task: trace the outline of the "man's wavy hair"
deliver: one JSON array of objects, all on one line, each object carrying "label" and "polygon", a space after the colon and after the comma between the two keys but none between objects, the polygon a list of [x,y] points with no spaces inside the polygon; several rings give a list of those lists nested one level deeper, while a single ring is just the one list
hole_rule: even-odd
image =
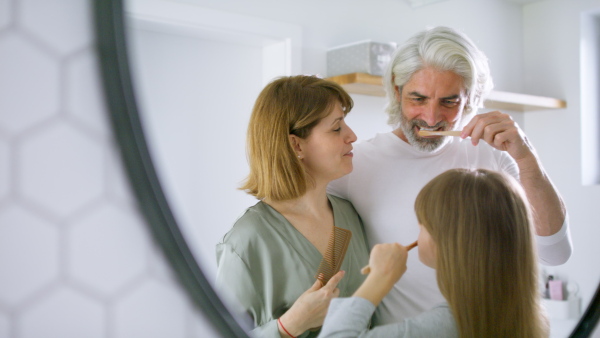
[{"label": "man's wavy hair", "polygon": [[396,85],[401,94],[403,87],[410,79],[415,72],[428,67],[443,71],[452,71],[463,78],[468,100],[464,112],[468,114],[476,111],[482,104],[485,97],[493,87],[487,58],[466,35],[452,28],[439,26],[419,33],[410,39],[396,50],[387,68],[383,78],[383,83],[387,99],[386,111],[389,115],[388,124],[397,127],[400,123],[401,106],[396,97],[395,90]]}]

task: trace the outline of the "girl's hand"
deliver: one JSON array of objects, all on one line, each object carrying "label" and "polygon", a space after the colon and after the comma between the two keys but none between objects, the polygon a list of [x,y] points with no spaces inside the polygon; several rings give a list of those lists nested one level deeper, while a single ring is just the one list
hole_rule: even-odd
[{"label": "girl's hand", "polygon": [[371,270],[370,275],[374,275],[374,278],[384,278],[389,281],[392,285],[396,283],[407,270],[407,266],[406,266],[408,254],[407,248],[397,243],[385,243],[383,244],[378,244],[373,247],[370,257],[369,264]]},{"label": "girl's hand", "polygon": [[397,243],[388,243],[386,244],[377,244],[372,249],[369,262],[370,272],[367,278],[354,294],[355,297],[360,297],[368,300],[377,307],[381,301],[394,285],[407,270],[406,261],[407,263],[408,252],[407,248]]}]

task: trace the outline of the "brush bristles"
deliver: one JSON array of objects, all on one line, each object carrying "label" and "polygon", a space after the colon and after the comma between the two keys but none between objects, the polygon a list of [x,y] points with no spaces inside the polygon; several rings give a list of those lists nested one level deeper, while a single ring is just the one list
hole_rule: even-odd
[{"label": "brush bristles", "polygon": [[334,226],[332,234],[329,241],[328,247],[321,262],[315,277],[321,281],[325,285],[340,269],[352,236],[351,231],[341,228],[336,227]]}]

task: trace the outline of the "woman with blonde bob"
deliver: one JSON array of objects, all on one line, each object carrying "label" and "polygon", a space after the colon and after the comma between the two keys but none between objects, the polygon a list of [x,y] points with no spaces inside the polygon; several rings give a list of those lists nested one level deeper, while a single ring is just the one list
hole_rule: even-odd
[{"label": "woman with blonde bob", "polygon": [[370,259],[371,273],[352,298],[340,299],[332,302],[322,330],[322,337],[546,337],[550,334],[541,307],[538,286],[538,271],[531,211],[522,187],[511,177],[491,170],[451,169],[434,178],[418,194],[415,204],[415,210],[420,226],[418,242],[419,258],[425,265],[436,269],[438,285],[447,302],[413,318],[406,319],[400,323],[384,325],[368,330],[368,321],[377,305],[406,270],[407,249],[399,244],[379,244],[373,248]]},{"label": "woman with blonde bob", "polygon": [[[360,268],[368,262],[368,251],[361,220],[349,201],[325,193],[328,182],[352,172],[352,144],[357,137],[344,121],[346,114],[352,109],[353,101],[339,85],[313,76],[292,76],[277,79],[266,86],[260,94],[255,104],[248,127],[247,146],[250,174],[241,188],[258,199],[258,203],[247,209],[217,246],[217,286],[238,301],[255,323],[253,334],[259,337],[312,337],[317,336],[332,297],[351,295],[366,278],[359,273]],[[322,259],[329,248],[334,226],[350,230],[352,235],[340,272],[332,277],[325,286],[315,277]]]}]

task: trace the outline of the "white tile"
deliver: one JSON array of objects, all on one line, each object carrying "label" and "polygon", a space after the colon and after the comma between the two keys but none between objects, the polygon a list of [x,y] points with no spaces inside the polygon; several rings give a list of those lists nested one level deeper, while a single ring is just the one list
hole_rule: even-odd
[{"label": "white tile", "polygon": [[9,152],[9,148],[7,143],[0,139],[0,199],[6,197],[9,192],[10,180]]},{"label": "white tile", "polygon": [[213,327],[206,316],[199,310],[192,310],[189,314],[191,317],[191,332],[190,337],[218,337],[221,335]]},{"label": "white tile", "polygon": [[109,152],[107,162],[107,189],[111,197],[115,197],[122,202],[129,204],[137,203],[135,199],[134,192],[129,181],[119,149],[115,146],[111,146],[107,151]]},{"label": "white tile", "polygon": [[19,206],[10,205],[0,210],[0,277],[0,300],[5,304],[16,305],[36,291],[57,278],[59,267],[59,239],[58,230],[53,226],[38,218]]},{"label": "white tile", "polygon": [[35,46],[14,34],[6,34],[0,37],[0,88],[0,128],[16,133],[57,113],[59,109],[59,70],[58,63],[42,53]]},{"label": "white tile", "polygon": [[105,109],[103,93],[97,61],[95,54],[95,49],[90,49],[78,55],[69,62],[67,70],[67,101],[66,99],[67,112],[83,123],[88,127],[98,132],[104,136],[109,135],[109,118],[108,113]]},{"label": "white tile", "polygon": [[18,165],[17,188],[20,193],[58,215],[65,216],[73,212],[101,194],[104,186],[103,155],[102,147],[94,140],[72,126],[62,123],[49,124],[42,130],[30,135],[25,139],[17,156]]},{"label": "white tile", "polygon": [[590,338],[600,338],[600,323],[597,322]]},{"label": "white tile", "polygon": [[6,314],[2,313],[0,313],[0,337],[10,337],[11,324]]},{"label": "white tile", "polygon": [[106,337],[106,315],[101,303],[68,288],[62,287],[49,295],[41,299],[27,307],[17,322],[17,329],[20,334],[19,337],[26,338],[49,337],[79,337],[94,338]]},{"label": "white tile", "polygon": [[177,279],[177,276],[173,268],[169,263],[163,252],[162,248],[161,248],[158,243],[152,248],[150,258],[151,256],[150,266],[152,274],[157,278],[166,281],[172,281]]},{"label": "white tile", "polygon": [[0,30],[4,29],[5,28],[9,25],[10,21],[10,16],[12,12],[12,4],[10,0],[0,0]]},{"label": "white tile", "polygon": [[108,295],[115,293],[118,289],[148,270],[149,244],[151,239],[145,225],[140,218],[136,217],[133,211],[128,212],[107,204],[69,227],[68,240],[68,273],[74,278],[102,293]]},{"label": "white tile", "polygon": [[91,1],[71,0],[21,0],[19,4],[19,23],[40,38],[46,43],[62,54],[67,54],[85,46],[91,43],[93,34]]},{"label": "white tile", "polygon": [[175,284],[165,284],[150,280],[141,285],[130,294],[123,297],[117,302],[115,312],[115,337],[120,338],[138,337],[153,338],[159,338],[168,337],[173,338],[186,337],[186,315],[190,310],[188,304],[181,291],[177,289]]}]

